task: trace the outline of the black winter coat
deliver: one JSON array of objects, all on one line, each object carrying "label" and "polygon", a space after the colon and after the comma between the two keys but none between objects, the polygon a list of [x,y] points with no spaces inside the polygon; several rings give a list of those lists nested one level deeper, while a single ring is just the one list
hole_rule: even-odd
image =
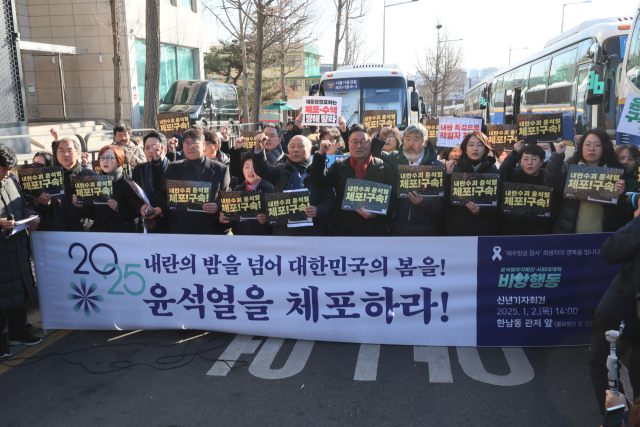
[{"label": "black winter coat", "polygon": [[[142,188],[150,202],[152,207],[159,207],[163,212],[162,216],[155,217],[155,226],[147,232],[152,233],[169,233],[169,222],[171,214],[167,205],[167,194],[165,174],[168,167],[171,162],[167,157],[164,161],[158,160],[141,164],[135,167],[132,174],[132,180]],[[138,231],[143,231],[140,226]]]},{"label": "black winter coat", "polygon": [[[310,205],[316,207],[316,216],[313,220],[313,227],[299,227],[291,228],[281,225],[273,225],[273,235],[298,236],[325,236],[327,231],[327,222],[333,210],[336,200],[335,194],[331,188],[324,188],[321,186],[310,177],[310,165],[307,175],[303,181],[303,186],[309,190]],[[284,191],[292,175],[292,171],[286,168],[284,163],[273,165],[269,164],[266,159],[265,150],[257,154],[253,151],[252,156],[255,173],[263,179],[271,183],[277,193]]]},{"label": "black winter coat", "polygon": [[47,221],[46,230],[53,231],[89,231],[93,221],[85,218],[82,218],[78,210],[72,203],[72,197],[75,193],[75,188],[72,182],[72,178],[80,176],[97,176],[96,172],[91,168],[81,167],[79,159],[75,166],[68,170],[63,169],[63,184],[64,194],[52,196],[49,205],[43,205],[36,201],[34,205],[36,211],[43,214]]},{"label": "black winter coat", "polygon": [[[268,223],[264,224],[260,224],[258,220],[252,219],[253,220],[236,221],[228,223],[232,228],[233,235],[272,235],[272,228]],[[261,204],[262,206],[261,213],[265,213],[266,201],[263,194],[272,193],[275,191],[272,185],[262,178],[256,190],[261,193]],[[244,182],[234,188],[233,191],[247,191]]]},{"label": "black winter coat", "polygon": [[[483,206],[479,207],[479,212],[476,216],[465,206],[457,206],[451,205],[451,180],[448,176],[445,182],[445,198],[446,208],[442,210],[443,225],[443,229],[442,233],[447,236],[477,236],[498,235],[499,207],[495,206]],[[454,168],[452,172],[465,173],[500,173],[495,165],[495,158],[485,156],[481,161],[479,168],[474,171],[471,160],[463,153]],[[499,180],[498,187],[498,194],[501,194],[501,183]]]},{"label": "black winter coat", "polygon": [[[208,203],[216,202],[220,213],[220,191],[229,191],[230,178],[228,168],[220,163],[202,156],[199,160],[191,161],[187,159],[171,163],[167,167],[165,174],[166,180],[202,181],[212,182],[211,191]],[[222,234],[226,228],[219,223],[219,214],[210,214],[202,212],[181,212],[173,210],[171,214],[169,226],[171,234]]]},{"label": "black winter coat", "polygon": [[350,158],[339,159],[328,168],[325,168],[326,160],[326,155],[316,154],[311,165],[311,174],[314,180],[325,188],[334,189],[336,196],[336,204],[332,218],[333,234],[337,236],[383,236],[388,232],[387,217],[393,214],[396,203],[396,187],[391,166],[380,159],[373,156],[367,168],[366,180],[391,185],[392,191],[387,216],[379,214],[372,218],[366,220],[356,212],[341,209],[348,178],[356,179],[355,170],[351,167]]}]

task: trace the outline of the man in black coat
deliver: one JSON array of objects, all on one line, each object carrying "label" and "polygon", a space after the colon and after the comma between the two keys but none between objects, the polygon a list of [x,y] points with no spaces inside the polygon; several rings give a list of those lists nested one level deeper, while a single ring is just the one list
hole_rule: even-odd
[{"label": "man in black coat", "polygon": [[[385,152],[383,148],[387,139],[391,134],[391,127],[386,127],[381,129],[378,137],[373,139],[372,146],[372,153],[374,157],[378,157],[391,166],[394,178],[394,183],[398,183],[398,166],[444,166],[437,158],[435,147],[429,142],[427,130],[421,124],[411,125],[405,130],[402,151]],[[443,204],[443,197],[422,197],[415,192],[409,192],[409,198],[398,199],[396,210],[389,222],[392,235],[403,236],[435,236],[435,224],[436,214],[442,210]]]},{"label": "man in black coat", "polygon": [[152,131],[143,137],[143,146],[144,152],[147,162],[137,165],[133,171],[132,178],[135,183],[142,188],[150,202],[152,207],[155,208],[155,213],[146,217],[145,221],[154,226],[149,229],[150,233],[169,233],[169,219],[171,215],[167,206],[167,195],[165,173],[171,161],[166,157],[167,149],[167,140],[164,135],[156,131]]},{"label": "man in black coat", "polygon": [[[290,227],[276,224],[273,228],[273,235],[306,236],[325,236],[327,228],[326,221],[331,214],[335,203],[335,195],[331,189],[323,188],[313,181],[309,175],[311,143],[306,137],[298,135],[292,138],[289,143],[289,156],[285,162],[273,165],[268,162],[264,145],[265,139],[256,138],[256,144],[252,154],[253,166],[256,174],[261,178],[271,183],[274,187],[274,192],[282,192],[286,190],[299,190],[305,188],[309,190],[309,198],[310,204],[305,211],[307,217],[313,219],[313,227]],[[244,142],[242,138],[236,139],[235,151],[240,150]]]},{"label": "man in black coat", "polygon": [[630,382],[634,392],[634,400],[640,397],[640,243],[640,208],[634,212],[635,218],[629,223],[607,239],[603,245],[601,252],[605,260],[611,264],[622,264],[621,268],[617,273],[598,305],[592,324],[592,331],[591,354],[589,363],[592,381],[601,412],[604,416],[605,392],[608,388],[606,360],[610,351],[610,345],[605,336],[606,331],[619,329],[622,320],[625,324],[622,336],[618,339],[617,353],[619,359],[630,349],[631,355],[628,366]]},{"label": "man in black coat", "polygon": [[53,231],[88,231],[92,223],[90,219],[82,219],[72,201],[72,197],[75,193],[75,188],[72,181],[72,178],[84,176],[97,176],[96,172],[91,168],[82,167],[79,160],[81,153],[81,148],[80,143],[68,138],[63,138],[58,142],[55,154],[60,165],[63,166],[63,184],[64,194],[57,195],[53,196],[46,193],[42,193],[35,202],[35,210],[40,213],[45,214],[47,219],[46,230]]},{"label": "man in black coat", "polygon": [[204,154],[205,144],[203,132],[197,128],[191,128],[183,134],[183,144],[185,159],[168,164],[165,174],[166,180],[202,181],[211,182],[211,190],[208,203],[203,204],[203,212],[186,212],[172,211],[169,226],[170,234],[222,234],[226,228],[221,226],[217,213],[220,211],[220,191],[229,191],[230,175],[227,167],[219,162],[208,158]]},{"label": "man in black coat", "polygon": [[384,236],[387,232],[386,215],[377,214],[360,210],[356,211],[342,210],[342,204],[345,193],[347,179],[361,179],[391,185],[392,189],[389,206],[387,213],[392,213],[395,202],[396,189],[391,166],[380,159],[372,156],[371,149],[371,142],[365,128],[360,124],[355,124],[350,129],[348,139],[350,158],[339,159],[327,169],[326,164],[326,152],[330,145],[331,141],[321,141],[318,153],[314,155],[311,175],[322,187],[335,189],[337,201],[333,217],[333,234],[337,236]]}]

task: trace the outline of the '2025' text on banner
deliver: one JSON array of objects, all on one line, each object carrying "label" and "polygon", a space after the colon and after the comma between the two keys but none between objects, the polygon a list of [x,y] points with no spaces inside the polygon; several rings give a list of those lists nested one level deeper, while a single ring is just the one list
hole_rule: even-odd
[{"label": "'2025' text on banner", "polygon": [[297,339],[404,345],[465,346],[539,346],[588,344],[591,314],[617,268],[607,264],[600,254],[600,247],[609,234],[558,236],[388,238],[326,238],[166,235],[144,235],[100,233],[34,232],[33,240],[40,305],[44,329],[194,329]]}]

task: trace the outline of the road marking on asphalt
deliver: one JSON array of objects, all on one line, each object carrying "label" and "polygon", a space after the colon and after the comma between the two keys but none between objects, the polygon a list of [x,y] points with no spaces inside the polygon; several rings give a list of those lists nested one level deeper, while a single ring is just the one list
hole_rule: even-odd
[{"label": "road marking on asphalt", "polygon": [[510,368],[511,372],[507,375],[497,375],[488,373],[485,369],[481,361],[477,348],[473,347],[457,347],[458,357],[463,370],[468,376],[475,380],[494,385],[507,386],[515,386],[524,384],[530,381],[534,378],[534,372],[522,348],[502,348]]},{"label": "road marking on asphalt", "polygon": [[26,359],[36,354],[45,348],[64,337],[66,335],[73,331],[71,330],[57,330],[57,331],[44,337],[42,343],[28,347],[24,350],[14,356],[7,359],[0,359],[4,363],[0,365],[0,375],[23,362]]},{"label": "road marking on asphalt", "polygon": [[373,344],[361,344],[360,347],[355,371],[354,380],[359,381],[375,381],[377,378],[377,372],[381,345]]},{"label": "road marking on asphalt", "polygon": [[134,334],[143,330],[137,330],[115,337],[112,338],[107,340],[108,342],[111,341],[124,337]]},{"label": "road marking on asphalt", "polygon": [[299,373],[304,368],[313,348],[315,341],[297,340],[292,351],[283,367],[279,369],[272,369],[271,366],[279,350],[284,342],[284,338],[268,338],[254,359],[249,368],[249,372],[255,376],[264,379],[281,379],[290,377]]},{"label": "road marking on asphalt", "polygon": [[428,363],[429,373],[429,379],[431,383],[453,383],[450,359],[448,351],[448,347],[436,347],[414,346],[414,361],[419,362],[424,362]]},{"label": "road marking on asphalt", "polygon": [[242,354],[253,354],[261,343],[261,340],[252,340],[253,336],[243,335],[237,335],[225,350],[219,359],[207,373],[207,375],[214,376],[226,376],[234,364]]}]

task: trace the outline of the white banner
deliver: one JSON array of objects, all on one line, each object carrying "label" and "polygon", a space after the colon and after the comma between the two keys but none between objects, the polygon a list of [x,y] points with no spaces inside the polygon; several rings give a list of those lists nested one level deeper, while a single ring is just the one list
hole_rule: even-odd
[{"label": "white banner", "polygon": [[303,126],[315,125],[322,126],[338,126],[338,119],[341,113],[342,98],[338,97],[308,96],[304,96],[302,99]]},{"label": "white banner", "polygon": [[443,117],[439,117],[439,129],[437,143],[437,147],[455,147],[459,146],[466,135],[474,130],[481,131],[482,119]]},{"label": "white banner", "polygon": [[477,237],[390,238],[313,238],[262,236],[215,236],[50,232],[35,232],[33,243],[43,329],[194,329],[298,339],[381,344],[476,346],[477,272]]},{"label": "white banner", "polygon": [[629,94],[626,101],[618,123],[617,132],[640,136],[640,97]]}]

